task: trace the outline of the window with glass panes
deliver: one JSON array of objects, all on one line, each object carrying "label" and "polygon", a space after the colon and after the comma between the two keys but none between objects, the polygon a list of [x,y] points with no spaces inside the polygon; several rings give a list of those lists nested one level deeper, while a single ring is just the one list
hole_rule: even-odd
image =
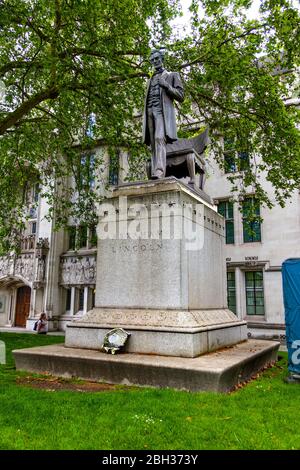
[{"label": "window with glass panes", "polygon": [[94,308],[95,306],[95,288],[89,288],[89,292],[91,296],[91,308]]},{"label": "window with glass panes", "polygon": [[225,138],[224,139],[224,167],[225,173],[229,173],[236,172],[237,170],[235,154],[234,147],[234,143],[233,139],[227,137]]},{"label": "window with glass panes", "polygon": [[78,176],[78,183],[79,181],[81,187],[87,187],[94,188],[95,186],[95,155],[91,153],[86,153],[88,154],[82,154],[80,158],[80,164]]},{"label": "window with glass panes", "polygon": [[32,222],[31,227],[31,234],[36,234],[37,224],[36,222]]},{"label": "window with glass panes", "polygon": [[247,150],[242,150],[236,151],[235,146],[234,140],[229,138],[224,138],[224,167],[225,173],[233,173],[239,171],[244,171],[248,169],[250,164],[249,161],[249,154]]},{"label": "window with glass panes", "polygon": [[77,233],[78,241],[77,239],[78,244],[78,248],[85,248],[87,247],[88,237],[88,227],[85,225],[81,225],[77,227]]},{"label": "window with glass panes", "polygon": [[36,183],[33,189],[33,200],[34,202],[38,202],[39,198],[39,192],[40,190],[38,182],[37,185]]},{"label": "window with glass panes", "polygon": [[84,288],[80,288],[79,290],[78,288],[78,310],[83,310],[84,306]]},{"label": "window with glass panes", "polygon": [[69,243],[68,250],[75,250],[85,248],[91,248],[97,246],[97,238],[96,225],[86,226],[88,225],[82,225],[78,226],[68,226],[69,239]]},{"label": "window with glass panes", "polygon": [[68,229],[69,240],[68,249],[71,250],[75,250],[76,248],[76,226],[69,226]]},{"label": "window with glass panes", "polygon": [[263,271],[252,271],[250,272],[245,272],[246,297],[246,307],[247,315],[264,315],[264,299],[263,276]]},{"label": "window with glass panes", "polygon": [[90,247],[94,247],[97,246],[97,236],[96,225],[94,225],[89,227],[89,241]]},{"label": "window with glass panes", "polygon": [[120,156],[118,150],[115,154],[111,155],[110,154],[109,167],[109,184],[112,185],[116,185],[118,184],[119,176],[119,160]]},{"label": "window with glass panes", "polygon": [[224,155],[224,167],[225,173],[235,173],[237,170],[235,158],[234,154],[230,153]]},{"label": "window with glass panes", "polygon": [[238,154],[238,165],[239,171],[244,171],[248,169],[250,164],[249,159],[249,153],[246,151],[239,151]]},{"label": "window with glass panes", "polygon": [[234,242],[234,226],[233,207],[233,203],[229,201],[221,201],[218,206],[218,212],[225,218],[226,238],[226,244],[233,244]]},{"label": "window with glass panes", "polygon": [[248,198],[243,201],[243,237],[244,243],[255,242],[261,242],[261,231],[260,212],[260,208],[258,202],[253,198]]},{"label": "window with glass panes", "polygon": [[71,289],[67,289],[66,294],[66,311],[69,311],[71,307]]},{"label": "window with glass panes", "polygon": [[235,276],[235,272],[233,271],[228,271],[227,274],[227,290],[228,308],[233,312],[236,314],[236,289]]}]

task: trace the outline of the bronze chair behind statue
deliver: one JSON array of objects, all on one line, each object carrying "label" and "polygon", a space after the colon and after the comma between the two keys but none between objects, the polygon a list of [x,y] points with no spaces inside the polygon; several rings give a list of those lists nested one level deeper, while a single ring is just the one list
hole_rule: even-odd
[{"label": "bronze chair behind statue", "polygon": [[[166,177],[170,176],[174,176],[179,179],[190,176],[189,184],[195,188],[196,178],[196,174],[200,174],[199,181],[199,188],[203,190],[205,179],[205,161],[202,155],[208,144],[208,128],[206,130],[194,138],[186,139],[179,139],[171,144],[167,144]],[[150,161],[147,165],[147,173],[150,180],[151,175],[151,165]]]}]

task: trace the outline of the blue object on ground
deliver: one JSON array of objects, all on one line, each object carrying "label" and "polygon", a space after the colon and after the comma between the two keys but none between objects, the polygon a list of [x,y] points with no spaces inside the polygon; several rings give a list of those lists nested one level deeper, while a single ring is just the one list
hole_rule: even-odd
[{"label": "blue object on ground", "polygon": [[286,338],[288,353],[288,368],[291,373],[300,374],[300,258],[286,259],[282,265],[283,296],[284,300],[286,331]]}]

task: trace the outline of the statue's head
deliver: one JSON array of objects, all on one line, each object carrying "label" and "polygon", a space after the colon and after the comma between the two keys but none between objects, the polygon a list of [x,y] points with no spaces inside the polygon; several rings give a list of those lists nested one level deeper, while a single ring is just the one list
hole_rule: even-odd
[{"label": "statue's head", "polygon": [[159,70],[163,65],[163,61],[164,55],[162,51],[158,49],[154,49],[151,51],[150,58],[150,62],[156,70]]}]

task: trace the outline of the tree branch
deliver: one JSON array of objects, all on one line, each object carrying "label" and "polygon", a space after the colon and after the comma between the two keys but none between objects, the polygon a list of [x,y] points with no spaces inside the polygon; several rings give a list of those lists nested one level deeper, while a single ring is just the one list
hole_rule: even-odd
[{"label": "tree branch", "polygon": [[16,124],[23,116],[28,114],[32,109],[42,102],[49,99],[54,99],[58,97],[59,93],[58,88],[50,87],[34,95],[26,101],[20,105],[17,109],[12,112],[2,120],[0,122],[0,135],[3,135],[8,129]]},{"label": "tree branch", "polygon": [[[3,76],[8,72],[15,69],[19,69],[26,68],[33,65],[33,62],[31,61],[13,61],[3,65],[0,69],[0,76]],[[36,63],[34,64],[38,66],[38,68],[42,68],[41,64]]]},{"label": "tree branch", "polygon": [[[252,28],[248,30],[243,32],[242,34],[238,35],[228,38],[216,45],[217,50],[229,42],[245,37],[250,34],[254,31],[262,28],[268,25],[265,23],[259,26],[257,26]],[[194,65],[198,63],[202,63],[205,59],[205,56],[198,56],[197,58],[191,61],[184,63],[178,68],[182,69],[192,65]]]},{"label": "tree branch", "polygon": [[45,41],[46,42],[50,42],[50,39],[37,27],[34,24],[31,20],[27,19],[26,23],[40,38],[40,39]]},{"label": "tree branch", "polygon": [[134,73],[129,73],[125,75],[113,76],[105,80],[105,83],[114,83],[120,81],[125,81],[126,79],[141,78],[149,78],[149,74],[145,72],[132,72]]},{"label": "tree branch", "polygon": [[[81,47],[75,47],[77,48],[72,48],[65,51],[60,54],[61,57],[64,57],[68,55],[68,54],[73,55],[88,55],[97,57],[102,58],[107,58],[107,54],[103,54],[103,53],[94,49],[83,48]],[[115,51],[114,54],[116,56],[127,56],[131,55],[140,56],[141,54],[140,52],[131,50],[132,51]]]},{"label": "tree branch", "polygon": [[10,19],[10,23],[16,24],[19,25],[26,25],[40,37],[40,39],[41,39],[47,42],[50,42],[50,38],[41,31],[41,29],[36,26],[30,18],[26,18],[24,23],[24,18],[16,16],[11,16]]},{"label": "tree branch", "polygon": [[[216,107],[230,113],[238,115],[243,116],[259,125],[262,129],[264,127],[263,126],[258,120],[253,117],[249,116],[250,113],[252,116],[256,116],[263,120],[266,119],[262,116],[261,116],[254,112],[248,111],[248,113],[245,113],[240,110],[227,107],[213,98],[207,95],[205,95],[201,93],[196,94],[205,100],[206,100],[210,102]],[[193,98],[195,102],[198,102],[196,97],[194,96],[196,95],[192,95]]]}]

